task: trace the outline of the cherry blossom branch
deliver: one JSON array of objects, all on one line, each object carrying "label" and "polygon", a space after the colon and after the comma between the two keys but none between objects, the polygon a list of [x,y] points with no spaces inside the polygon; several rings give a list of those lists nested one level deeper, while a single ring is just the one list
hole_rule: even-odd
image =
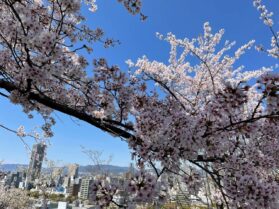
[{"label": "cherry blossom branch", "polygon": [[[13,130],[1,124],[0,123],[0,127],[6,130],[15,134],[19,137],[21,141],[24,145],[26,149],[30,152],[31,152],[31,148],[29,146],[25,141],[22,136],[21,137],[18,133],[18,131]],[[34,135],[28,134],[25,136],[31,137],[37,139],[33,136]]]},{"label": "cherry blossom branch", "polygon": [[[219,128],[218,128],[211,132],[205,133],[204,134],[202,137],[204,137],[204,138],[214,134],[221,131],[229,130],[229,128],[234,127],[234,126],[243,124],[244,125],[249,123],[253,123],[261,119],[266,119],[279,118],[279,114],[277,113],[272,113],[270,114],[262,115],[255,117],[250,118],[243,120],[235,122],[231,122],[229,125]],[[239,128],[238,126],[237,128]]]},{"label": "cherry blossom branch", "polygon": [[[122,126],[128,129],[128,131],[132,127],[128,127],[118,122],[109,120],[102,120],[98,118],[95,118],[87,114],[66,106],[67,105],[61,104],[46,96],[30,92],[27,97],[30,101],[34,100],[42,104],[55,110],[57,110],[63,113],[73,116],[90,124],[95,126],[100,129],[113,134],[117,136],[122,137],[126,139],[134,139],[135,137],[130,133],[129,132],[119,128],[117,126]],[[21,90],[11,83],[8,82],[1,79],[0,80],[0,88],[3,88],[9,92],[16,90],[22,91]]]}]

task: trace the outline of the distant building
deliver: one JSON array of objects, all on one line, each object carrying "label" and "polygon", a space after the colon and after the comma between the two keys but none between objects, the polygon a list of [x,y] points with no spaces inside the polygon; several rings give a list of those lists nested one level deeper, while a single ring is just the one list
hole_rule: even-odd
[{"label": "distant building", "polygon": [[81,180],[80,193],[80,199],[84,200],[88,200],[89,198],[89,194],[91,185],[93,184],[93,180],[90,178],[85,178]]},{"label": "distant building", "polygon": [[25,177],[25,174],[22,172],[14,172],[10,173],[5,177],[4,181],[4,185],[7,186],[15,188],[18,188],[20,183],[21,182],[22,182]]},{"label": "distant building", "polygon": [[68,188],[70,184],[70,179],[67,175],[66,177],[65,175],[62,186],[65,188]]},{"label": "distant building", "polygon": [[129,193],[126,191],[122,189],[117,192],[117,195],[114,196],[113,199],[116,203],[121,205],[125,204],[125,203],[129,198]]},{"label": "distant building", "polygon": [[33,182],[40,177],[42,166],[43,160],[45,155],[46,145],[42,143],[37,143],[39,144],[34,144],[32,150],[31,157],[27,174],[27,187],[31,183]]},{"label": "distant building", "polygon": [[73,178],[75,178],[73,179],[78,178],[79,165],[77,164],[70,164],[68,167],[68,176]]},{"label": "distant building", "polygon": [[19,182],[19,184],[18,188],[20,189],[24,189],[25,187],[25,183],[23,182]]},{"label": "distant building", "polygon": [[66,206],[68,206],[67,202],[58,202],[58,209],[67,209],[68,207]]},{"label": "distant building", "polygon": [[7,174],[1,171],[0,172],[0,180],[4,179],[4,178],[6,175]]},{"label": "distant building", "polygon": [[62,168],[57,167],[53,169],[52,174],[52,179],[55,186],[55,187],[59,187],[63,182],[62,174],[63,170]]},{"label": "distant building", "polygon": [[67,192],[69,195],[77,197],[80,190],[80,185],[81,184],[71,183],[68,189],[68,192]]}]

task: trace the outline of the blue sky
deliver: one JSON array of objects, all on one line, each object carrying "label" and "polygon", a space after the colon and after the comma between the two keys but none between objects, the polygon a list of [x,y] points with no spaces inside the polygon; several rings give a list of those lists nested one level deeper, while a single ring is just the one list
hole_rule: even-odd
[{"label": "blue sky", "polygon": [[[202,33],[202,27],[204,22],[209,21],[214,31],[224,28],[226,32],[225,37],[226,40],[237,41],[237,46],[244,44],[252,39],[267,46],[270,39],[269,29],[262,24],[258,13],[252,5],[252,0],[245,1],[243,0],[209,0],[143,0],[143,13],[148,16],[148,20],[142,23],[138,17],[131,16],[116,0],[97,0],[98,6],[98,11],[94,14],[90,13],[85,7],[83,11],[86,15],[89,24],[92,28],[99,27],[103,28],[107,36],[121,41],[121,44],[113,48],[105,49],[99,44],[93,46],[94,53],[88,57],[90,63],[93,58],[105,57],[110,64],[117,64],[126,71],[125,60],[130,59],[135,60],[143,55],[147,55],[151,60],[154,59],[165,62],[168,60],[169,47],[167,43],[157,39],[154,33],[158,32],[165,34],[172,31],[177,37],[182,38],[186,37],[191,38],[198,36]],[[91,164],[89,160],[82,152],[80,146],[84,146],[88,149],[103,151],[103,158],[107,159],[109,155],[113,155],[113,159],[111,163],[115,165],[127,166],[130,161],[130,154],[127,144],[87,124],[59,113],[54,114],[57,123],[54,129],[55,135],[51,140],[51,145],[48,149],[48,158],[52,160],[60,160],[65,163]],[[35,127],[42,124],[41,117],[35,114],[35,118],[31,120],[23,113],[21,107],[13,105],[5,99],[1,97],[0,102],[0,124],[4,124],[9,127],[15,129],[21,124],[25,125],[27,130],[31,130]],[[28,163],[28,155],[23,145],[16,136],[0,128],[0,160],[3,159],[7,163]],[[262,66],[267,66],[275,64],[275,60],[252,50],[243,57],[238,64],[243,64],[249,69],[255,69]],[[274,11],[275,15],[274,19],[278,30],[279,12],[279,0],[272,0],[268,5],[270,10]],[[30,139],[26,139],[30,145],[35,142]]]}]

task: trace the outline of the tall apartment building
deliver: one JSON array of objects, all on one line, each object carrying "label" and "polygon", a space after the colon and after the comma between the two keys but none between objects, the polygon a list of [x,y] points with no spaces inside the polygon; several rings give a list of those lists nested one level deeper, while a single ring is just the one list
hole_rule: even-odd
[{"label": "tall apartment building", "polygon": [[45,154],[46,149],[46,145],[42,143],[37,143],[39,144],[34,144],[32,150],[31,157],[27,174],[27,182],[33,182],[40,177],[42,166],[43,161]]},{"label": "tall apartment building", "polygon": [[92,185],[93,181],[93,179],[91,178],[85,178],[81,180],[80,191],[80,199],[87,200],[89,199],[90,186]]}]

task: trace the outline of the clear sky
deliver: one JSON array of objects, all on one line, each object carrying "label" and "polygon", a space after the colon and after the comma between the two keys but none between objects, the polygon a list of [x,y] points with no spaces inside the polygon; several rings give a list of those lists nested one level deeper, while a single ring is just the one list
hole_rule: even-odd
[{"label": "clear sky", "polygon": [[[201,34],[203,23],[209,21],[214,31],[224,28],[226,32],[225,39],[233,41],[237,41],[237,46],[244,44],[252,39],[267,46],[270,38],[269,29],[262,24],[257,11],[252,5],[252,0],[143,0],[143,13],[148,16],[147,21],[141,22],[139,17],[132,16],[115,0],[97,0],[98,6],[98,11],[93,14],[84,9],[89,24],[92,28],[99,27],[103,28],[107,36],[121,41],[121,44],[113,48],[105,49],[97,44],[93,46],[94,52],[90,57],[88,56],[89,61],[94,58],[105,57],[110,64],[117,64],[126,71],[125,60],[130,59],[135,60],[143,55],[147,55],[150,59],[154,59],[165,62],[168,60],[169,47],[167,43],[159,40],[155,36],[156,31],[165,34],[172,31],[179,38],[187,37],[192,38]],[[84,146],[88,149],[103,151],[103,158],[113,155],[112,164],[116,165],[127,166],[130,161],[130,154],[127,144],[91,126],[65,115],[56,112],[54,116],[57,123],[54,129],[55,135],[51,140],[51,145],[48,149],[47,155],[50,160],[60,160],[65,163],[91,164],[89,160],[82,152],[80,146]],[[0,123],[14,129],[23,124],[27,130],[31,130],[35,127],[42,124],[41,117],[35,114],[35,118],[31,120],[23,113],[21,107],[13,105],[3,98],[0,98]],[[15,135],[0,128],[0,160],[3,159],[7,163],[28,163],[28,155],[23,145]],[[264,65],[266,66],[275,64],[275,60],[267,57],[252,50],[243,57],[238,64],[243,64],[249,69],[255,69]],[[265,1],[269,2],[268,6],[275,14],[274,18],[278,31],[279,11],[279,0]],[[34,141],[28,138],[27,142],[31,145]]]}]

